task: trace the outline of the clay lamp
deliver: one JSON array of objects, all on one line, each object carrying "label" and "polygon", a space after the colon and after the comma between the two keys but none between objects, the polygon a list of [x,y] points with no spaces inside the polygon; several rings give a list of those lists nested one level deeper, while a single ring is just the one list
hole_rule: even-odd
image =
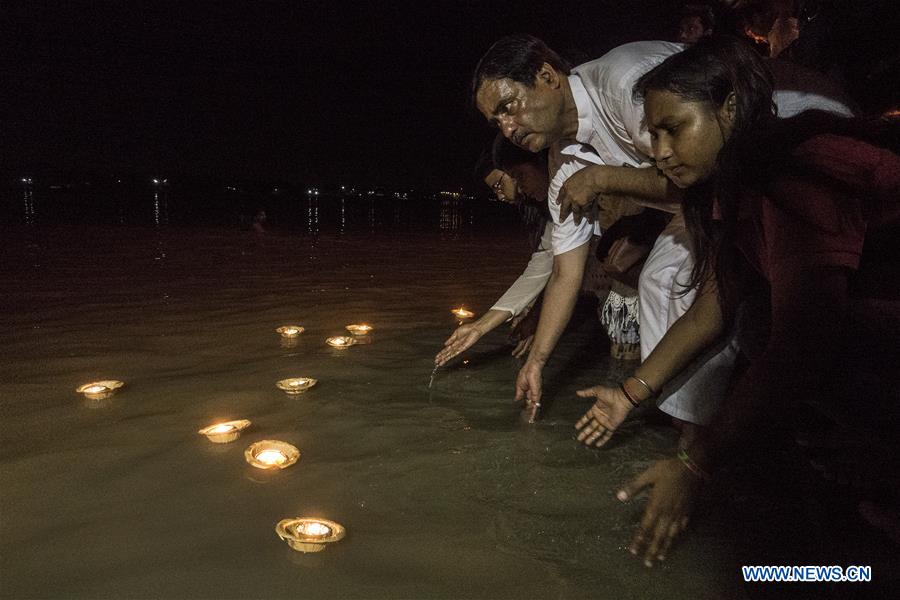
[{"label": "clay lamp", "polygon": [[330,520],[315,518],[298,518],[283,519],[276,525],[276,534],[292,548],[300,552],[318,552],[324,550],[327,544],[339,541],[345,536],[346,531],[343,526]]},{"label": "clay lamp", "polygon": [[248,420],[235,420],[214,424],[206,427],[198,431],[198,433],[207,437],[211,442],[220,444],[232,442],[240,437],[242,431],[248,427],[252,422]]},{"label": "clay lamp", "polygon": [[245,459],[251,465],[257,468],[269,470],[282,469],[289,467],[298,461],[300,457],[300,451],[294,446],[284,442],[273,440],[264,440],[251,444],[245,451]]}]

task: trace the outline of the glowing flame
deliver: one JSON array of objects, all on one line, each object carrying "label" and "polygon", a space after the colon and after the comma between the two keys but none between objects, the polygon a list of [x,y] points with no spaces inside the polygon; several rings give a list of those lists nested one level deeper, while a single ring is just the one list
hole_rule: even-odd
[{"label": "glowing flame", "polygon": [[745,36],[757,43],[765,44],[768,45],[768,37],[764,36],[758,34],[753,31],[750,25],[747,25],[744,30]]}]

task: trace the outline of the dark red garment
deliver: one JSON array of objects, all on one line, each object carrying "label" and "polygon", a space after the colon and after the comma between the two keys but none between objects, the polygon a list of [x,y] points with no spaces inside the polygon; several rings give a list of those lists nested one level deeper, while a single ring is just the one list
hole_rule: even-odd
[{"label": "dark red garment", "polygon": [[[900,227],[900,157],[890,151],[856,139],[830,134],[813,137],[799,145],[790,156],[794,159],[792,167],[781,172],[765,186],[765,193],[747,189],[740,199],[740,216],[736,244],[750,264],[769,282],[798,269],[822,266],[842,267],[857,271],[860,267],[867,236],[878,235]],[[900,272],[900,256],[888,257],[876,257],[879,263],[892,258],[895,273]],[[900,298],[900,288],[895,296]]]}]

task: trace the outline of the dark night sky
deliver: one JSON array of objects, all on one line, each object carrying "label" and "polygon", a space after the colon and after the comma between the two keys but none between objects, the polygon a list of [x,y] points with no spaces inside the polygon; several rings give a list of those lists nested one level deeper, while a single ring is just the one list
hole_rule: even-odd
[{"label": "dark night sky", "polygon": [[470,71],[491,42],[504,34],[522,31],[540,36],[558,50],[576,48],[592,58],[623,42],[670,35],[672,10],[680,3],[661,0],[601,0],[566,2],[382,2],[365,5],[319,1],[271,2],[246,0],[238,2],[143,3],[139,2],[28,2],[2,5],[3,85],[2,170],[9,175],[77,170],[199,175],[223,178],[281,180],[325,185],[347,182],[419,187],[468,185],[471,166],[492,132],[468,110],[467,91]]}]

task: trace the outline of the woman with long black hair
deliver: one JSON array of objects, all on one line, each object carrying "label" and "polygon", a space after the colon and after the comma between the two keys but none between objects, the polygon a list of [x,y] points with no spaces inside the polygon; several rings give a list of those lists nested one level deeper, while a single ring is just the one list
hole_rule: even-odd
[{"label": "woman with long black hair", "polygon": [[744,41],[733,38],[712,38],[669,58],[640,79],[634,92],[643,98],[657,167],[686,192],[682,205],[697,258],[691,284],[701,287],[695,304],[671,329],[639,369],[608,401],[599,401],[578,423],[580,441],[602,446],[633,406],[648,398],[685,368],[691,359],[733,327],[740,309],[750,297],[763,299],[763,318],[739,319],[742,328],[758,333],[742,344],[750,364],[737,378],[713,422],[679,447],[677,458],[657,462],[617,493],[624,502],[644,488],[653,488],[641,523],[630,549],[649,565],[665,556],[673,539],[684,527],[700,484],[737,449],[752,446],[766,432],[790,422],[793,411],[803,402],[876,440],[892,444],[899,429],[896,359],[900,336],[900,160],[896,125],[885,121],[854,121],[811,111],[779,122],[773,113],[771,76],[762,60]]}]

